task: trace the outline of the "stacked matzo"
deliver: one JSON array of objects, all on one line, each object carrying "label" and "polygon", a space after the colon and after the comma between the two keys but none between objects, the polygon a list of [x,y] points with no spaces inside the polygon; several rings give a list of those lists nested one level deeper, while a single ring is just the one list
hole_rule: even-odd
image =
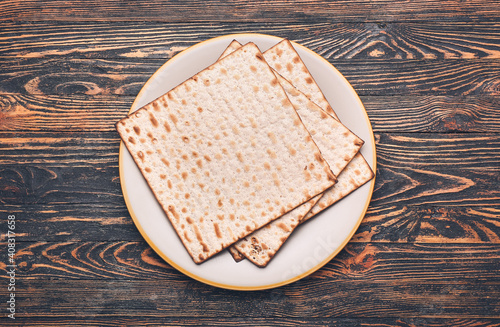
[{"label": "stacked matzo", "polygon": [[196,263],[200,263],[261,227],[285,214],[334,185],[336,179],[326,161],[296,112],[281,85],[259,50],[254,44],[247,44],[191,78],[159,98],[117,123],[117,129],[123,141],[187,250]]},{"label": "stacked matzo", "polygon": [[[358,152],[364,142],[351,132],[337,120],[326,113],[303,93],[298,90],[288,81],[275,71],[275,74],[301,119],[319,148],[334,174],[338,175]],[[309,212],[312,208],[311,203],[307,203],[290,213],[285,215],[234,244],[230,251],[235,258],[239,260],[238,252],[260,267],[266,266],[298,224]],[[237,41],[233,41],[226,50],[221,57],[225,56],[242,46]],[[318,197],[313,205],[322,200]]]}]

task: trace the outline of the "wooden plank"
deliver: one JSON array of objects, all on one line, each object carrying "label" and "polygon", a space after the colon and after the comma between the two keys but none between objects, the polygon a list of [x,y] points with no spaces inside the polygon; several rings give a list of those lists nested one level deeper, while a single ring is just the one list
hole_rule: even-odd
[{"label": "wooden plank", "polygon": [[456,207],[451,202],[449,206],[429,204],[394,206],[388,205],[370,206],[357,232],[353,237],[352,242],[411,242],[434,243],[500,243],[500,209],[499,205],[487,206],[466,206]]},{"label": "wooden plank", "polygon": [[[500,135],[494,134],[394,134],[376,134],[378,167],[375,192],[372,198],[371,206],[396,206],[430,204],[438,206],[498,206],[499,194],[498,185],[500,181],[498,171]],[[1,160],[0,203],[12,204],[99,203],[105,201],[114,201],[122,197],[119,184],[118,165],[118,148],[119,140],[116,133],[89,133],[62,134],[48,133],[0,133],[0,155]]]},{"label": "wooden plank", "polygon": [[218,289],[202,284],[184,276],[151,257],[152,252],[141,244],[105,243],[40,243],[27,245],[26,249],[19,248],[18,259],[23,265],[19,267],[16,292],[16,299],[23,317],[84,316],[187,317],[225,317],[232,318],[258,315],[262,318],[359,318],[377,317],[394,318],[487,318],[498,319],[500,312],[500,279],[498,275],[500,251],[499,245],[476,246],[405,244],[350,244],[339,256],[313,275],[295,283],[277,289],[261,292],[241,292]]},{"label": "wooden plank", "polygon": [[[435,96],[431,95],[423,96],[363,96],[361,99],[369,115],[373,130],[377,133],[384,132],[397,133],[420,132],[444,133],[455,132],[478,132],[495,133],[500,132],[500,99],[495,96]],[[14,94],[0,94],[0,131],[32,132],[41,131],[66,132],[114,132],[114,124],[127,114],[134,100],[133,96],[108,96],[98,95],[94,96],[78,95],[34,95],[18,93]]]},{"label": "wooden plank", "polygon": [[278,326],[289,327],[305,325],[323,327],[332,326],[355,327],[366,325],[372,325],[388,327],[428,326],[437,327],[447,327],[451,326],[458,327],[496,327],[500,326],[500,319],[491,319],[473,318],[467,319],[445,318],[424,318],[420,317],[410,318],[332,318],[312,318],[308,317],[294,318],[273,317],[272,319],[257,317],[233,317],[229,318],[223,317],[185,317],[181,318],[175,317],[140,317],[120,316],[104,317],[99,315],[91,317],[77,318],[67,316],[53,317],[23,317],[16,322],[12,322],[10,326],[67,326],[71,325],[82,326],[161,326],[193,326],[197,327],[201,325],[206,326]]},{"label": "wooden plank", "polygon": [[[418,60],[395,60],[358,61],[335,60],[331,61],[353,86],[359,95],[446,95],[450,96],[481,95],[498,95],[498,84],[500,80],[500,60],[471,60],[422,61]],[[0,93],[22,93],[34,95],[73,94],[98,95],[136,95],[152,74],[165,62],[161,59],[132,60],[128,59],[64,59],[56,58],[7,58],[0,63],[0,69],[5,77],[0,82]]]},{"label": "wooden plank", "polygon": [[413,21],[432,20],[436,21],[457,20],[468,21],[498,21],[498,7],[491,3],[475,0],[465,2],[454,0],[436,1],[385,1],[379,0],[367,2],[349,1],[334,2],[328,1],[297,1],[292,4],[286,1],[233,1],[229,3],[222,3],[218,1],[204,1],[194,0],[178,2],[165,0],[152,2],[143,0],[135,1],[103,0],[92,4],[92,10],[89,10],[88,2],[80,0],[65,1],[61,0],[50,1],[19,0],[0,3],[1,20],[32,21],[140,21],[149,20],[153,21],[176,22],[214,21],[259,22],[268,23],[270,19],[274,20],[279,16],[281,21],[289,22],[298,19],[325,19],[333,21]]},{"label": "wooden plank", "polygon": [[[401,284],[408,280],[415,282],[424,278],[428,280],[437,280],[441,283],[467,281],[472,285],[482,283],[471,281],[469,275],[500,286],[500,278],[497,273],[500,268],[500,244],[454,244],[394,243],[374,242],[368,243],[352,242],[324,268],[309,278],[322,283],[327,279],[333,279],[338,282],[363,279],[364,282],[372,282]],[[166,279],[181,280],[188,279],[165,262],[144,241],[130,242],[126,241],[78,242],[65,241],[57,242],[31,242],[17,241],[15,262],[19,266],[17,277],[23,280],[64,279],[93,280],[149,280]],[[6,269],[5,263],[0,263],[1,271]],[[0,243],[4,248],[6,243]]]},{"label": "wooden plank", "polygon": [[[485,206],[481,205],[457,207],[452,203],[445,205],[423,204],[413,204],[410,199],[400,205],[382,204],[378,206],[370,206],[357,232],[352,238],[352,242],[404,242],[441,243],[477,243],[484,244],[500,242],[500,209],[496,206]],[[117,200],[90,204],[74,203],[14,205],[3,205],[0,209],[0,216],[16,215],[18,224],[17,233],[19,240],[26,241],[129,241],[143,241],[134,224],[122,199]],[[5,234],[2,234],[0,240],[5,240]]]},{"label": "wooden plank", "polygon": [[[123,199],[119,198],[115,202],[105,201],[98,203],[87,204],[77,203],[62,203],[46,205],[40,204],[14,205],[3,205],[0,209],[0,218],[5,220],[8,215],[16,215],[16,237],[18,241],[91,241],[142,241],[143,239],[132,220]],[[1,233],[0,239],[5,241],[7,237],[6,233]]]},{"label": "wooden plank", "polygon": [[0,57],[29,58],[38,58],[56,56],[66,58],[158,58],[165,59],[194,44],[215,37],[228,34],[249,32],[275,35],[295,41],[309,48],[330,60],[349,59],[374,59],[397,60],[420,59],[500,59],[500,23],[441,22],[393,23],[382,24],[372,23],[339,23],[297,20],[290,29],[290,23],[278,22],[271,25],[251,22],[241,23],[212,23],[209,29],[206,23],[195,23],[115,22],[93,22],[89,23],[73,22],[35,22],[28,24],[16,22],[6,22],[0,31]]}]

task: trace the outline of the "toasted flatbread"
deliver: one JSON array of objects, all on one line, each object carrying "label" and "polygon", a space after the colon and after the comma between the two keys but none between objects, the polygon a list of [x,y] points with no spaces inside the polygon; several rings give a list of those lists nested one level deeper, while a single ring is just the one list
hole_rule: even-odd
[{"label": "toasted flatbread", "polygon": [[[359,150],[364,142],[351,132],[337,120],[326,113],[276,72],[276,76],[283,87],[305,126],[308,130],[335,175],[339,174]],[[302,208],[298,208],[258,230],[233,245],[239,252],[260,267],[265,267],[301,220],[311,208],[304,204]],[[242,46],[234,40],[222,55],[222,57]],[[309,205],[314,204],[313,201],[309,201]],[[233,249],[232,253],[237,253]]]},{"label": "toasted flatbread", "polygon": [[147,105],[118,122],[116,126],[123,141],[194,262],[201,263],[235,242],[319,194],[333,185],[336,179],[307,130],[302,123],[283,89],[257,47],[250,43],[207,68]]},{"label": "toasted flatbread", "polygon": [[[323,94],[319,87],[289,40],[285,39],[264,52],[264,57],[271,67],[294,85],[299,90],[308,96],[313,102],[317,104],[326,112],[338,120],[337,116]],[[343,182],[336,187],[324,192],[323,196],[304,219],[307,220],[332,205],[340,199],[354,190],[366,183],[374,177],[374,173],[362,155],[358,153],[338,177]]]}]

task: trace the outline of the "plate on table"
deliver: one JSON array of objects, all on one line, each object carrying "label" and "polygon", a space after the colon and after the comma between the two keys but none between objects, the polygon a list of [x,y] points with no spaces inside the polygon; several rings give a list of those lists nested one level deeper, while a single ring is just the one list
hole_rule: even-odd
[{"label": "plate on table", "polygon": [[[373,192],[375,178],[295,230],[266,268],[259,268],[247,260],[236,263],[228,252],[224,251],[201,264],[195,264],[184,247],[139,170],[122,142],[120,146],[119,164],[121,185],[126,205],[135,224],[144,238],[160,257],[182,273],[204,283],[223,288],[239,290],[256,290],[273,288],[296,281],[309,275],[330,261],[348,242],[356,231],[366,212]],[[215,62],[233,39],[243,44],[253,41],[263,52],[283,39],[282,38],[260,34],[232,34],[211,39],[192,46],[176,55],[159,68],[145,84],[134,101],[130,113],[147,104]],[[355,91],[343,76],[324,58],[303,46],[292,42],[304,62],[343,124],[365,141],[361,152],[374,172],[376,167],[375,142],[370,122],[364,107]]]}]

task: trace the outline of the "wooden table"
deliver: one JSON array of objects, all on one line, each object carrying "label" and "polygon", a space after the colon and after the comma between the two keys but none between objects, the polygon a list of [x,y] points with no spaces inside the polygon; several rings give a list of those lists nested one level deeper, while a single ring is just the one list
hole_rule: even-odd
[{"label": "wooden table", "polygon": [[[498,1],[337,1],[301,1],[294,4],[284,1],[148,1],[144,0],[58,1],[13,0],[0,2],[0,176],[1,246],[0,324],[14,323],[27,326],[100,325],[273,325],[410,326],[500,326],[500,5]],[[375,190],[368,212],[354,238],[339,255],[316,273],[290,285],[268,291],[242,292],[219,289],[194,281],[169,266],[147,245],[132,222],[122,196],[118,171],[119,138],[112,125],[127,113],[138,91],[156,69],[178,52],[198,42],[223,34],[255,32],[290,38],[321,54],[343,73],[361,97],[371,119],[377,143],[378,166]],[[16,320],[7,319],[9,294],[8,217],[15,215],[15,280]]]}]

